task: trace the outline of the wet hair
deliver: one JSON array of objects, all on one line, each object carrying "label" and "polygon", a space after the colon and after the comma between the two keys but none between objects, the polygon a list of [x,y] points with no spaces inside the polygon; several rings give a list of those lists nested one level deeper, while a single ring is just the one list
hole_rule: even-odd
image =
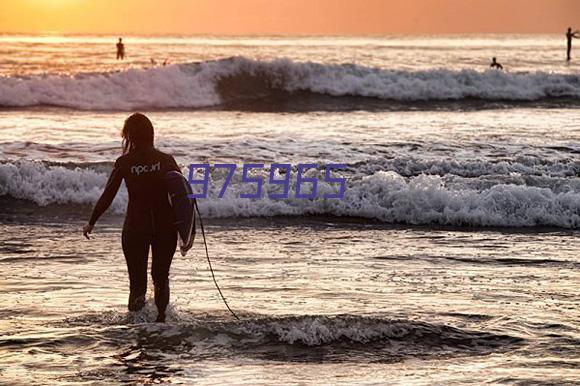
[{"label": "wet hair", "polygon": [[122,130],[123,146],[123,154],[127,154],[133,150],[141,148],[154,147],[154,129],[150,120],[142,113],[134,113],[126,119]]}]

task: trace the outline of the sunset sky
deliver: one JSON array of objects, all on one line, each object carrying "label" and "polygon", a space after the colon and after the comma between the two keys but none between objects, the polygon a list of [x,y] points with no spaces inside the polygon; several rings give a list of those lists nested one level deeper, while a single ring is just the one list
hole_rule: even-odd
[{"label": "sunset sky", "polygon": [[562,33],[569,25],[580,29],[580,0],[0,0],[0,32],[34,32],[124,34],[277,34],[303,35],[309,34],[353,35],[403,33]]}]

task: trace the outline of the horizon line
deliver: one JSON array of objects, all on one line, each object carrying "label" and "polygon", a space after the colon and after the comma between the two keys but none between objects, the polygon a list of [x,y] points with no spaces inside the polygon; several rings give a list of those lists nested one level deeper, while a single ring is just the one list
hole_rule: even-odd
[{"label": "horizon line", "polygon": [[430,33],[426,32],[422,33],[416,32],[412,33],[400,32],[378,33],[345,34],[301,33],[282,34],[280,33],[249,33],[245,34],[211,33],[175,33],[171,32],[163,33],[127,32],[72,32],[50,31],[23,32],[7,31],[0,31],[0,36],[61,36],[66,37],[95,36],[100,37],[123,36],[146,37],[152,36],[161,37],[278,37],[293,38],[316,37],[377,37],[400,36],[472,36],[476,35],[483,36],[495,36],[499,35],[520,36],[557,35],[564,34],[561,32],[442,32]]}]

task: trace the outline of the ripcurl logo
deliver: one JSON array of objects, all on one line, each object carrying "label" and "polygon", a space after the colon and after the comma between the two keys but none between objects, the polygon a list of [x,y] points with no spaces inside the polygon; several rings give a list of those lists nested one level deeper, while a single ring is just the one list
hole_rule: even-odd
[{"label": "ripcurl logo", "polygon": [[159,161],[157,164],[147,165],[135,165],[131,167],[131,173],[136,174],[138,177],[141,173],[145,173],[159,171],[161,170],[161,164]]}]

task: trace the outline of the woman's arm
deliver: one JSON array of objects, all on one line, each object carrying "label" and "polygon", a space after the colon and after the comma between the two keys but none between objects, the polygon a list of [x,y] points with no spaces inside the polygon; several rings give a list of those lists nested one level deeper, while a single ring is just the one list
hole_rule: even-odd
[{"label": "woman's arm", "polygon": [[114,168],[108,180],[105,188],[94,208],[88,223],[83,229],[84,236],[88,239],[88,235],[92,230],[99,217],[105,212],[112,202],[117,193],[123,178],[121,170],[116,163]]}]

